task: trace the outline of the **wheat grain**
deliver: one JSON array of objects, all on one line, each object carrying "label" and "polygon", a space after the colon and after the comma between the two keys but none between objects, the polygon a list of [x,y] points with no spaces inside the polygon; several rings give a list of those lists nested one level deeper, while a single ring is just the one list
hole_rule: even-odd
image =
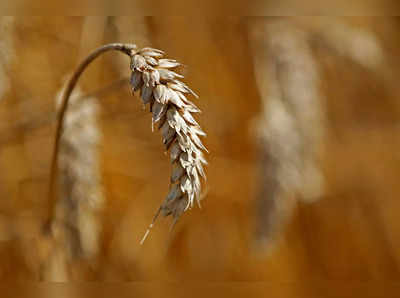
[{"label": "wheat grain", "polygon": [[183,212],[192,207],[195,201],[200,202],[201,183],[200,177],[206,178],[203,165],[207,164],[202,151],[207,151],[200,138],[205,135],[191,114],[201,112],[192,102],[187,99],[188,94],[198,97],[187,85],[180,81],[184,77],[175,71],[181,64],[175,60],[165,59],[163,51],[151,48],[144,48],[137,51],[132,50],[131,61],[131,84],[132,92],[139,91],[144,105],[149,105],[152,116],[152,128],[157,123],[162,136],[162,141],[166,149],[170,149],[170,158],[172,165],[172,171],[169,192],[159,211],[165,216],[172,215],[175,221],[181,216]]}]

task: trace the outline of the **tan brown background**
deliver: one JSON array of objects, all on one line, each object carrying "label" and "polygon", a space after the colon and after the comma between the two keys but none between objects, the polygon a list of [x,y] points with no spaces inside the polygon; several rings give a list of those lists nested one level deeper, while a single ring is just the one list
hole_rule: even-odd
[{"label": "tan brown background", "polygon": [[[400,242],[399,199],[400,149],[399,126],[400,115],[399,90],[400,24],[397,18],[347,18],[342,21],[375,33],[382,45],[385,55],[384,70],[379,73],[366,70],[345,58],[320,48],[314,49],[322,67],[323,89],[327,97],[327,144],[322,167],[327,179],[327,194],[313,204],[299,203],[277,247],[269,254],[254,250],[252,246],[257,157],[249,127],[259,110],[260,100],[254,78],[252,58],[247,33],[249,18],[224,17],[218,18],[154,18],[142,20],[118,20],[124,34],[116,34],[116,29],[107,22],[100,27],[102,43],[117,41],[136,41],[140,46],[149,45],[162,49],[188,66],[185,70],[188,82],[201,97],[196,103],[203,111],[198,120],[208,134],[205,142],[210,151],[207,184],[208,194],[201,209],[195,208],[185,214],[170,235],[168,220],[160,220],[143,246],[138,245],[142,236],[167,191],[170,166],[164,154],[159,135],[151,132],[150,114],[142,110],[139,97],[131,97],[128,86],[124,84],[101,90],[117,79],[129,75],[129,63],[116,68],[117,53],[111,53],[96,62],[82,81],[84,92],[97,92],[102,107],[101,128],[104,135],[102,150],[102,168],[107,201],[102,220],[103,234],[101,255],[92,269],[83,263],[75,278],[79,280],[123,281],[141,280],[202,281],[274,281],[274,288],[286,289],[297,297],[319,297],[319,286],[327,282],[365,282],[370,288],[360,287],[359,292],[366,294],[375,288],[377,296],[380,282],[397,281],[400,276]],[[0,225],[0,281],[35,280],[35,260],[39,250],[35,238],[40,231],[48,206],[46,195],[51,153],[55,131],[54,99],[66,76],[77,64],[81,54],[84,17],[21,17],[15,19],[14,38],[15,59],[8,68],[11,88],[0,101]],[[143,36],[135,28],[144,22],[149,31]],[[330,288],[331,293],[346,293],[345,286]],[[118,40],[131,33],[130,40]]]}]

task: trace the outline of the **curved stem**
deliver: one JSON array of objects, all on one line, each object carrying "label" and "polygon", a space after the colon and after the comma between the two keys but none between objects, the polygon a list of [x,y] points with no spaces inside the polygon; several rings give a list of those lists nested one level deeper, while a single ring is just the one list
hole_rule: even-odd
[{"label": "curved stem", "polygon": [[122,52],[130,56],[132,53],[132,51],[136,49],[136,46],[131,44],[111,43],[102,46],[93,51],[90,55],[85,58],[78,67],[73,74],[68,83],[62,97],[60,112],[58,116],[57,121],[56,135],[51,164],[50,175],[49,189],[48,198],[49,203],[48,214],[48,223],[50,223],[53,215],[54,203],[54,198],[55,186],[57,178],[58,158],[59,153],[60,141],[63,129],[63,125],[68,106],[69,100],[73,90],[77,83],[81,75],[84,71],[90,64],[94,60],[103,53],[105,52],[114,50]]}]

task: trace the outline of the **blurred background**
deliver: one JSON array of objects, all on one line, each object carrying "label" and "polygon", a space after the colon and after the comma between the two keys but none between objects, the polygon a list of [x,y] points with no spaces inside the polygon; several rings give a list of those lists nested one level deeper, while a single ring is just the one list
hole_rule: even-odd
[{"label": "blurred background", "polygon": [[[354,17],[104,17],[1,17],[0,25],[0,281],[74,280],[81,281],[265,281],[284,283],[288,293],[296,293],[297,297],[318,297],[317,281],[397,281],[400,276],[400,222],[398,218],[400,188],[398,182],[400,171],[400,110],[398,78],[400,74],[400,22],[398,18]],[[209,150],[204,199],[201,210],[197,207],[185,213],[170,233],[170,218],[160,218],[142,247],[139,242],[168,191],[168,181],[171,169],[158,132],[151,133],[151,114],[143,109],[138,95],[131,96],[128,81],[130,71],[128,58],[118,53],[107,53],[93,63],[79,81],[80,101],[90,98],[97,108],[97,129],[100,134],[98,174],[104,200],[97,208],[87,235],[98,234],[93,243],[96,248],[88,255],[63,253],[54,266],[54,246],[52,237],[43,228],[51,204],[47,197],[51,156],[55,138],[57,98],[67,78],[82,59],[98,46],[110,42],[126,42],[163,49],[170,58],[182,61],[185,81],[201,98],[195,102],[203,112],[196,118],[208,136],[203,140]],[[62,267],[62,278],[58,278],[58,269],[43,278],[50,261],[52,268]],[[339,286],[331,291],[344,291]]]}]

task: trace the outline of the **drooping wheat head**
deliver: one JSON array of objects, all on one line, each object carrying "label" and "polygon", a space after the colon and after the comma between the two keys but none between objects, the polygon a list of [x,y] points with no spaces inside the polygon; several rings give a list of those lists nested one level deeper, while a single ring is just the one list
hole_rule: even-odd
[{"label": "drooping wheat head", "polygon": [[[186,97],[190,94],[198,97],[187,85],[180,81],[183,77],[175,71],[181,64],[175,60],[164,58],[164,52],[153,48],[144,48],[140,50],[133,44],[111,43],[97,48],[82,61],[72,75],[67,84],[61,99],[61,105],[56,132],[56,140],[53,152],[51,167],[49,189],[49,223],[54,219],[53,211],[55,183],[57,179],[57,170],[62,161],[58,158],[62,147],[62,135],[68,107],[71,95],[80,77],[86,68],[98,57],[102,54],[109,51],[119,51],[129,56],[131,60],[130,64],[132,72],[130,81],[133,93],[140,90],[140,94],[144,105],[149,104],[152,115],[152,126],[157,125],[162,135],[162,141],[170,155],[172,166],[172,174],[170,180],[170,189],[168,194],[154,218],[150,228],[160,213],[165,216],[173,215],[173,225],[185,211],[193,206],[195,199],[200,206],[201,195],[201,177],[206,178],[203,165],[207,164],[202,151],[207,151],[200,138],[205,135],[192,115],[201,111]],[[148,228],[142,243],[148,234]]]},{"label": "drooping wheat head", "polygon": [[175,60],[164,58],[164,52],[153,48],[144,48],[138,51],[132,50],[131,59],[131,84],[132,92],[140,91],[140,95],[144,105],[149,105],[152,116],[152,128],[156,124],[161,132],[163,145],[170,153],[170,158],[172,165],[172,172],[170,182],[170,190],[159,211],[165,216],[172,215],[175,221],[189,208],[193,206],[195,199],[200,205],[201,177],[205,178],[205,173],[203,167],[207,163],[202,152],[207,151],[200,138],[206,135],[191,114],[200,112],[193,102],[187,99],[187,95],[197,96],[187,85],[180,81],[183,77],[175,71],[181,64]]}]

